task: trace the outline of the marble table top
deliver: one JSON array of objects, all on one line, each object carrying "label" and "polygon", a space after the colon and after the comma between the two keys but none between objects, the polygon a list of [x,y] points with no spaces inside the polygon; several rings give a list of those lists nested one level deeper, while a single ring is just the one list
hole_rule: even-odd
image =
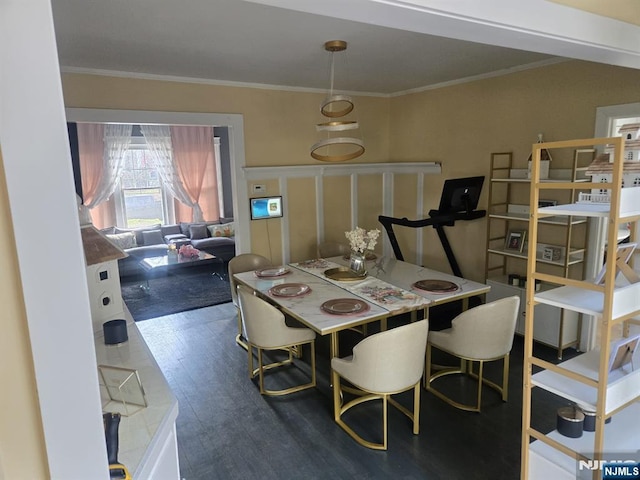
[{"label": "marble table top", "polygon": [[[260,278],[253,271],[234,274],[236,281],[251,288],[272,303],[276,304],[286,312],[319,334],[324,335],[385,318],[390,314],[387,310],[371,302],[367,302],[369,310],[349,315],[337,315],[328,313],[321,309],[321,305],[326,301],[343,298],[361,300],[358,296],[319,277],[298,269],[289,267],[287,274],[278,277]],[[312,289],[309,293],[295,297],[283,297],[275,296],[268,292],[272,287],[288,283],[298,283],[307,285]]]},{"label": "marble table top", "polygon": [[[325,270],[342,265],[348,265],[348,261],[341,257],[333,257],[328,259],[315,259],[283,266],[287,270],[286,274],[275,277],[258,277],[255,272],[245,272],[233,275],[238,282],[251,288],[295,318],[322,335],[328,334],[401,313],[424,309],[430,306],[457,300],[489,292],[490,286],[390,258],[383,257],[367,262],[368,276],[360,282],[346,282],[333,280],[324,275]],[[359,299],[365,301],[369,307],[368,311],[347,315],[337,315],[325,312],[320,308],[324,302],[338,298]],[[443,293],[433,293],[414,287],[415,282],[427,279],[446,280],[454,283],[459,287],[454,291]],[[273,286],[291,283],[308,285],[311,291],[303,295],[292,297],[273,296],[269,291]]]}]

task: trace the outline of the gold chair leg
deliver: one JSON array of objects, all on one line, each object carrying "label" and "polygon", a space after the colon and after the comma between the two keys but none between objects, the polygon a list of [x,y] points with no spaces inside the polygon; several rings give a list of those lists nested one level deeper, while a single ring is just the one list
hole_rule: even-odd
[{"label": "gold chair leg", "polygon": [[[427,344],[426,354],[427,358],[426,361],[424,385],[426,389],[442,400],[457,408],[467,411],[480,412],[481,408],[482,390],[483,384],[499,392],[503,401],[507,402],[508,390],[509,360],[509,353],[502,358],[503,362],[502,385],[499,385],[483,377],[483,369],[485,360],[476,360],[479,365],[479,371],[475,374],[473,366],[475,362],[468,359],[461,359],[460,368],[449,368],[439,371],[432,375],[430,374],[431,366],[431,345]],[[442,376],[451,374],[466,374],[474,379],[478,382],[477,398],[475,406],[459,403],[448,397],[436,389],[432,385],[433,381]],[[500,360],[500,358],[488,360],[493,361]]]},{"label": "gold chair leg", "polygon": [[341,407],[341,399],[340,378],[338,374],[333,369],[331,374],[333,389],[334,418],[334,422],[335,420],[338,424],[340,419],[341,411],[340,413]]},{"label": "gold chair leg", "polygon": [[258,347],[257,349],[258,353],[258,365],[259,385],[259,389],[261,394],[265,394],[264,383],[264,371],[262,359],[262,349]]},{"label": "gold chair leg", "polygon": [[254,377],[253,358],[253,347],[249,344],[247,349],[248,357],[248,363],[249,377],[250,379]]},{"label": "gold chair leg", "polygon": [[[258,354],[258,368],[254,369],[252,363],[253,358],[251,352],[249,358],[250,378],[254,378],[257,374],[259,377],[259,387],[261,395],[272,396],[279,396],[289,394],[317,386],[316,373],[315,350],[315,341],[308,342],[311,346],[311,378],[310,382],[280,390],[270,390],[264,387],[264,372],[278,367],[293,364],[293,357],[295,353],[293,347],[285,347],[276,349],[287,351],[289,357],[285,360],[264,364],[263,361],[263,349],[256,347]],[[300,353],[303,344],[298,345]],[[253,346],[250,343],[250,352]]]},{"label": "gold chair leg", "polygon": [[[414,402],[413,411],[411,411],[393,399],[391,394],[378,394],[360,390],[358,397],[344,404],[342,401],[342,394],[343,390],[353,390],[350,388],[342,388],[340,381],[340,377],[336,372],[332,370],[333,395],[334,411],[334,419],[337,424],[359,444],[370,449],[383,450],[387,450],[388,438],[388,406],[390,403],[413,422],[413,434],[419,434],[419,428],[420,394],[421,385],[419,380],[412,388],[414,389]],[[368,401],[376,400],[381,399],[383,403],[383,409],[382,413],[383,419],[383,439],[382,443],[374,443],[364,439],[343,421],[341,417],[345,413],[351,408]]]},{"label": "gold chair leg", "polygon": [[242,320],[240,308],[236,306],[237,310],[237,314],[238,332],[235,339],[237,344],[246,350],[250,349],[249,348],[248,344],[243,337]]},{"label": "gold chair leg", "polygon": [[419,430],[420,408],[420,387],[419,383],[414,386],[414,401],[413,424],[413,433],[418,436]]},{"label": "gold chair leg", "polygon": [[382,395],[383,407],[383,450],[387,450],[388,427],[388,395]]},{"label": "gold chair leg", "polygon": [[478,382],[477,403],[476,409],[479,412],[481,408],[482,386],[483,388],[483,373],[484,361],[479,361]]},{"label": "gold chair leg", "polygon": [[317,383],[316,380],[316,362],[315,345],[315,341],[314,341],[310,343],[311,347],[311,361],[312,383],[314,387],[315,387]]},{"label": "gold chair leg", "polygon": [[426,356],[425,366],[425,370],[423,376],[423,384],[424,388],[429,389],[431,378],[431,353],[432,349],[430,344],[427,343],[426,351],[425,358]]},{"label": "gold chair leg", "polygon": [[508,353],[503,359],[503,375],[502,396],[502,400],[507,403],[508,393],[508,382],[509,374],[510,354]]}]

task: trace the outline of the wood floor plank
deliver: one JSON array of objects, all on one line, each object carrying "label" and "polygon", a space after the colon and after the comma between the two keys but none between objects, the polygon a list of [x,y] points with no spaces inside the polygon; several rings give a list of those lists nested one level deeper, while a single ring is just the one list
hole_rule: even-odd
[{"label": "wood floor plank", "polygon": [[[239,479],[418,479],[512,480],[519,478],[522,387],[522,339],[516,336],[511,361],[509,401],[504,404],[495,392],[484,389],[482,413],[469,413],[455,409],[423,390],[421,394],[421,423],[419,436],[413,436],[410,421],[390,407],[388,452],[373,451],[359,446],[333,421],[328,352],[328,339],[319,337],[317,341],[318,388],[278,398],[260,396],[256,383],[248,378],[247,354],[234,340],[237,329],[236,310],[230,303],[139,322],[138,326],[178,399],[180,412],[177,421],[177,428],[181,475],[186,480]],[[379,405],[363,405],[361,410],[350,412],[349,420],[375,440],[381,435],[381,410]],[[546,392],[535,392],[541,397],[535,420],[548,430],[554,428],[555,410],[563,401]],[[267,381],[283,385],[287,382],[304,381],[310,370],[304,358],[298,367],[293,367],[284,375],[270,375]],[[360,337],[354,331],[341,336],[341,353],[346,356]],[[470,388],[454,378],[445,388],[464,394]],[[489,375],[499,375],[500,368],[499,364],[487,369]],[[411,396],[405,394],[399,398],[406,405],[411,405]],[[541,352],[552,358],[553,350]]]}]

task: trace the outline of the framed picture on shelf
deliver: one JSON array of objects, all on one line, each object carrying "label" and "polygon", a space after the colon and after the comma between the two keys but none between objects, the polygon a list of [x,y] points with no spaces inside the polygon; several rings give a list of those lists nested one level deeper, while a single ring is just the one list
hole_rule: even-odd
[{"label": "framed picture on shelf", "polygon": [[543,247],[542,254],[542,259],[548,261],[559,262],[563,260],[564,256],[564,251],[565,251],[564,247],[558,246],[548,245]]},{"label": "framed picture on shelf", "polygon": [[640,342],[640,335],[636,335],[629,337],[620,339],[612,344],[609,362],[609,372],[623,367],[631,363],[631,368],[633,371],[635,366],[633,362],[635,352]]},{"label": "framed picture on shelf", "polygon": [[505,245],[505,250],[512,251],[522,252],[524,247],[526,234],[526,230],[509,230],[506,238]]}]

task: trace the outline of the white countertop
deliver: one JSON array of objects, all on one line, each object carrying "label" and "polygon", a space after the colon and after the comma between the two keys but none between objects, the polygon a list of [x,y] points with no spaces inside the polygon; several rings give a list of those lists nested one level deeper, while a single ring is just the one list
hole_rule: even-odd
[{"label": "white countertop", "polygon": [[[154,448],[163,443],[169,431],[173,429],[178,413],[178,403],[166,380],[131,316],[125,311],[129,341],[119,345],[105,345],[102,331],[95,334],[95,343],[97,364],[137,370],[146,396],[147,407],[141,409],[129,416],[122,416],[119,427],[119,442],[118,461],[127,467],[133,478],[137,478],[137,473],[144,470]],[[101,387],[101,394],[104,409],[108,399],[105,388]]]}]

